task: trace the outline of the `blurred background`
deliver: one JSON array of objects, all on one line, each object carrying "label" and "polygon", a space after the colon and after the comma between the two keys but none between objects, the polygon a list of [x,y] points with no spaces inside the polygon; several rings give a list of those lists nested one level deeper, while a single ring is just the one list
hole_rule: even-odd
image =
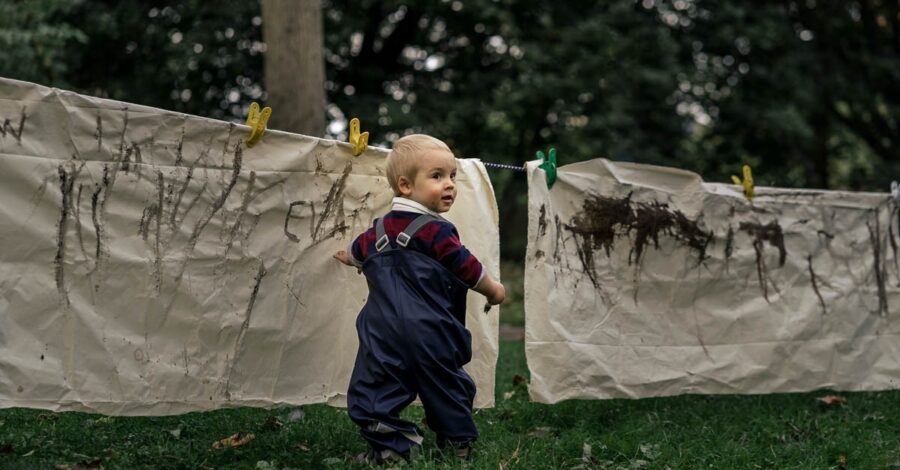
[{"label": "blurred background", "polygon": [[[898,0],[828,1],[648,0],[590,1],[436,0],[432,1],[250,0],[199,1],[0,0],[0,76],[201,116],[243,123],[252,100],[274,108],[269,128],[345,140],[349,118],[359,117],[372,145],[388,147],[404,133],[423,132],[444,139],[459,157],[477,157],[489,162],[517,164],[534,159],[535,151],[556,147],[560,165],[598,157],[671,166],[698,172],[707,181],[728,182],[744,163],[752,166],[757,185],[878,191],[887,191],[900,171],[900,8]],[[502,257],[509,262],[524,260],[527,190],[523,173],[490,169],[501,212]]]}]

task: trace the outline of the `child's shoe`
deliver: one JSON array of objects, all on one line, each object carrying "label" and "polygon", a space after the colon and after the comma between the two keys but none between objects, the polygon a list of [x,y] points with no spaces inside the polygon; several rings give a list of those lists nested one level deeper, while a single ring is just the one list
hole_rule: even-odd
[{"label": "child's shoe", "polygon": [[381,465],[388,465],[404,463],[411,461],[418,453],[418,446],[414,446],[409,452],[399,453],[389,449],[378,451],[370,448],[365,452],[359,454],[354,458],[354,462],[358,464]]}]

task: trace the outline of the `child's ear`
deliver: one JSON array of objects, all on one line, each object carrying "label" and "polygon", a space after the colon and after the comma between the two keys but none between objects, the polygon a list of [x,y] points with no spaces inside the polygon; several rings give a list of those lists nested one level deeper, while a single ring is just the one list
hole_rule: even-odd
[{"label": "child's ear", "polygon": [[410,195],[412,192],[412,185],[410,180],[405,176],[400,176],[398,179],[398,188],[400,191],[401,195],[405,197]]}]

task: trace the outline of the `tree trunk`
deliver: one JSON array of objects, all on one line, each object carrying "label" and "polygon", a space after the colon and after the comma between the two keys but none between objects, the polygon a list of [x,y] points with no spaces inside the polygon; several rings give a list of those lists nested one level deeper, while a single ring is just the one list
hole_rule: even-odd
[{"label": "tree trunk", "polygon": [[270,128],[319,137],[323,136],[325,131],[325,108],[323,38],[321,0],[262,0],[263,32],[266,49],[264,58],[267,95],[267,103],[273,110],[269,123]]}]

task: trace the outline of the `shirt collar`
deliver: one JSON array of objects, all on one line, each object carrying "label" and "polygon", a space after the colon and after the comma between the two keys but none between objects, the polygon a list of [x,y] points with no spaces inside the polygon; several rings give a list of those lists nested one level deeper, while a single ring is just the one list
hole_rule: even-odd
[{"label": "shirt collar", "polygon": [[443,219],[438,213],[431,210],[419,203],[410,199],[398,196],[394,196],[392,200],[391,210],[410,212],[422,214],[428,214],[438,218]]}]

